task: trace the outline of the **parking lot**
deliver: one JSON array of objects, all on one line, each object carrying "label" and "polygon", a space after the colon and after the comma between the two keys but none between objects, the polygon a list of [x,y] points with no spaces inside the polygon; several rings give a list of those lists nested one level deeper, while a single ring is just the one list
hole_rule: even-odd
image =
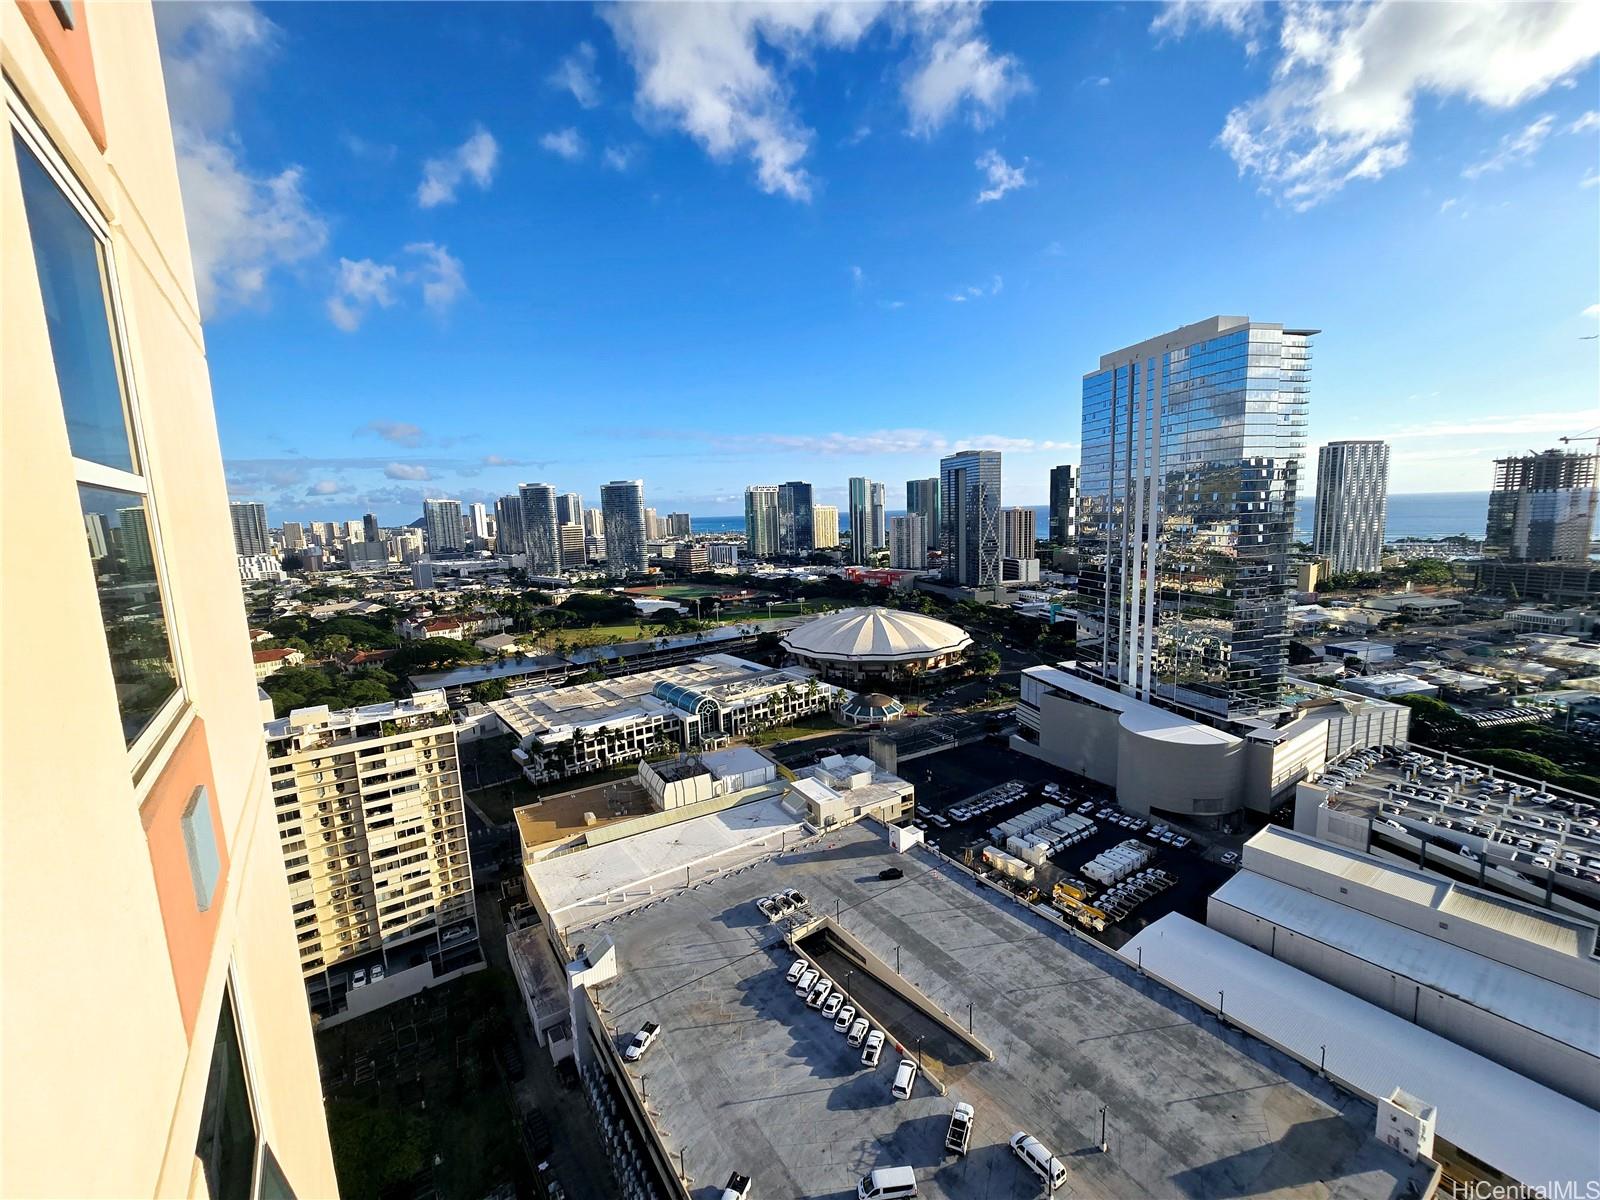
[{"label": "parking lot", "polygon": [[[607,921],[618,952],[618,976],[595,994],[619,1051],[646,1020],[662,1026],[658,1040],[628,1072],[642,1092],[669,1159],[688,1175],[695,1200],[713,1200],[732,1171],[750,1176],[755,1196],[849,1198],[860,1175],[876,1167],[910,1166],[925,1198],[1037,1197],[1041,1184],[1015,1159],[1006,1142],[1020,1128],[1038,1136],[1065,1164],[1069,1178],[1058,1196],[1401,1196],[1416,1182],[1412,1168],[1372,1139],[1373,1109],[1155,985],[1129,966],[1013,906],[923,852],[898,856],[867,825],[859,825]],[[975,1032],[997,1055],[943,1066],[947,1095],[921,1077],[907,1100],[889,1093],[900,1056],[887,1046],[877,1068],[867,1068],[833,1023],[806,1005],[786,979],[793,955],[755,901],[788,887],[803,891],[817,912],[840,913],[843,927],[942,1009],[965,1021],[971,1003]],[[942,1147],[952,1105],[960,1100],[977,1109],[969,1154],[955,1158]],[[1098,1148],[1105,1119],[1109,1153]]]},{"label": "parking lot", "polygon": [[1402,754],[1381,755],[1373,752],[1348,758],[1317,781],[1330,791],[1330,805],[1342,812],[1372,816],[1376,831],[1426,837],[1432,844],[1456,850],[1470,874],[1486,854],[1488,864],[1516,872],[1542,885],[1549,876],[1554,887],[1592,902],[1600,895],[1600,805],[1553,790],[1546,790],[1412,748]]},{"label": "parking lot", "polygon": [[[995,843],[989,832],[1004,821],[1041,804],[1056,804],[1095,823],[1091,835],[1057,852],[1035,870],[1031,888],[1040,892],[1039,903],[1049,906],[1056,883],[1065,883],[1082,891],[1091,905],[1110,888],[1082,874],[1082,866],[1124,841],[1136,840],[1152,854],[1142,867],[1162,872],[1175,882],[1140,902],[1123,918],[1107,922],[1104,930],[1087,925],[1084,931],[1114,948],[1122,945],[1147,924],[1172,911],[1204,922],[1207,898],[1233,873],[1233,865],[1205,857],[1207,847],[1186,831],[1167,829],[1172,841],[1160,841],[1160,823],[1142,822],[1116,808],[1111,790],[1004,747],[981,742],[906,763],[904,773],[917,787],[917,823],[923,827],[927,840],[958,861],[972,851],[973,867],[981,867],[980,850]],[[970,813],[963,819],[958,812],[971,798],[989,793],[1009,780],[1022,785],[992,797],[1000,802],[980,813]]]}]

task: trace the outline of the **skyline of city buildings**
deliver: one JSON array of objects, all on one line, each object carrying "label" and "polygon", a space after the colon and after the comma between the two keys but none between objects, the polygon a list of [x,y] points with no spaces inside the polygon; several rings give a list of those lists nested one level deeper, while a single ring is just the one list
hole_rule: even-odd
[{"label": "skyline of city buildings", "polygon": [[771,557],[779,552],[779,488],[775,485],[750,485],[745,488],[745,530],[746,544],[752,554],[761,557]]},{"label": "skyline of city buildings", "polygon": [[940,479],[936,477],[907,480],[905,505],[907,514],[915,514],[922,517],[924,530],[927,541],[926,550],[938,550],[941,533],[940,514]]},{"label": "skyline of city buildings", "polygon": [[459,552],[463,547],[464,534],[460,501],[444,498],[428,498],[423,501],[425,544],[428,553]]},{"label": "skyline of city buildings", "polygon": [[1389,446],[1381,440],[1348,440],[1329,443],[1319,448],[1313,533],[1313,552],[1327,560],[1333,573],[1375,572],[1380,569],[1385,536],[1385,521],[1388,485]]}]

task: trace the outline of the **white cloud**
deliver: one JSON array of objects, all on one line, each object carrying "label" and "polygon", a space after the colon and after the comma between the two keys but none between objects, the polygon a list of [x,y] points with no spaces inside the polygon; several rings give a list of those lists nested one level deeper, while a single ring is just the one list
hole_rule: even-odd
[{"label": "white cloud", "polygon": [[1566,132],[1570,134],[1580,134],[1592,129],[1600,128],[1600,111],[1590,110],[1581,115],[1567,127]]},{"label": "white cloud", "polygon": [[384,469],[384,475],[390,479],[417,481],[429,480],[431,476],[428,468],[422,465],[391,462]]},{"label": "white cloud", "polygon": [[326,310],[330,319],[339,329],[352,333],[359,327],[367,312],[374,305],[385,308],[391,307],[395,301],[394,290],[398,273],[394,266],[378,263],[370,259],[354,260],[341,258],[334,294],[326,301]]},{"label": "white cloud", "polygon": [[1600,185],[1600,169],[1591,166],[1579,180],[1579,186],[1582,188],[1588,188]]},{"label": "white cloud", "polygon": [[546,79],[551,86],[570,92],[583,108],[595,108],[600,102],[598,79],[595,70],[596,53],[593,46],[586,41],[578,44],[571,53],[562,58],[555,70]]},{"label": "white cloud", "polygon": [[616,146],[612,145],[605,148],[602,157],[602,163],[606,168],[619,172],[626,172],[632,164],[636,152],[633,147]]},{"label": "white cloud", "polygon": [[641,109],[679,127],[719,161],[746,155],[754,164],[761,190],[804,202],[812,196],[812,180],[801,164],[813,135],[790,111],[788,94],[769,58],[799,55],[809,46],[852,47],[879,13],[876,5],[832,2],[765,5],[682,4],[643,4],[609,7],[601,12],[638,75],[636,101]]},{"label": "white cloud", "polygon": [[[1219,139],[1242,173],[1258,177],[1263,191],[1301,211],[1328,199],[1351,180],[1378,178],[1408,161],[1417,101],[1464,99],[1492,109],[1511,109],[1566,81],[1600,53],[1600,6],[1589,4],[1428,4],[1383,0],[1368,4],[1324,5],[1295,0],[1283,7],[1278,60],[1268,92],[1230,112]],[[1197,18],[1170,17],[1168,28],[1176,34]]]},{"label": "white cloud", "polygon": [[412,447],[420,446],[425,439],[424,431],[414,423],[374,419],[356,431],[358,435],[369,433],[396,444]]},{"label": "white cloud", "polygon": [[1463,169],[1461,173],[1464,178],[1476,179],[1487,173],[1498,172],[1515,163],[1531,159],[1539,150],[1552,131],[1554,124],[1554,115],[1545,113],[1518,132],[1502,137],[1496,150],[1484,159]]},{"label": "white cloud", "polygon": [[[718,161],[747,157],[754,166],[757,185],[765,192],[803,202],[811,199],[816,182],[804,165],[815,135],[794,111],[784,72],[790,65],[807,63],[816,50],[852,50],[881,18],[909,47],[902,90],[912,132],[928,136],[963,109],[978,126],[999,115],[1011,97],[1031,86],[1013,56],[994,53],[981,30],[981,5],[940,0],[915,6],[888,6],[876,0],[798,0],[792,3],[706,4],[632,4],[605,7],[601,13],[637,74],[636,105],[642,116],[681,129]],[[871,133],[863,124],[843,144],[854,145]]]},{"label": "white cloud", "polygon": [[569,161],[575,161],[585,154],[585,143],[576,128],[569,127],[560,130],[546,133],[540,139],[541,147]]},{"label": "white cloud", "polygon": [[1600,317],[1600,303],[1588,305],[1584,310],[1582,316],[1591,318]]},{"label": "white cloud", "polygon": [[1260,50],[1260,37],[1265,21],[1265,7],[1261,0],[1167,0],[1151,25],[1151,31],[1163,37],[1181,38],[1193,29],[1219,29],[1232,36],[1244,40],[1246,53],[1253,57]]},{"label": "white cloud", "polygon": [[328,241],[327,225],[303,191],[303,172],[295,165],[264,173],[247,165],[241,141],[229,132],[235,91],[256,75],[277,49],[282,32],[253,5],[164,4],[156,6],[159,40],[201,315],[208,318],[228,308],[263,304],[273,271],[293,266],[320,252]]},{"label": "white cloud", "polygon": [[308,490],[308,494],[322,496],[336,494],[344,490],[344,485],[333,479],[323,479],[314,483]]},{"label": "white cloud", "polygon": [[1003,289],[1003,278],[996,273],[987,285],[969,285],[962,290],[951,294],[948,298],[951,302],[963,303],[970,299],[981,299],[998,295]]},{"label": "white cloud", "polygon": [[425,209],[455,201],[458,188],[466,181],[485,191],[492,182],[499,158],[499,146],[492,134],[480,126],[458,147],[439,157],[426,160],[416,195],[418,204]]},{"label": "white cloud", "polygon": [[1452,197],[1447,199],[1442,202],[1438,211],[1442,214],[1458,206],[1460,199]]},{"label": "white cloud", "polygon": [[852,264],[849,268],[853,287],[859,289],[864,285],[865,279],[865,275],[863,269],[858,265]]},{"label": "white cloud", "polygon": [[890,310],[897,310],[905,307],[905,303],[903,300],[894,299],[890,300],[878,300],[879,307]]},{"label": "white cloud", "polygon": [[788,434],[780,433],[736,434],[680,432],[672,430],[646,431],[646,435],[665,439],[703,441],[721,450],[789,452],[829,456],[918,455],[926,456],[947,454],[957,449],[992,449],[1017,453],[1055,452],[1077,448],[1075,443],[1008,437],[994,434],[954,437],[935,431],[911,428],[874,431],[864,433]]},{"label": "white cloud", "polygon": [[1465,436],[1561,433],[1576,422],[1592,423],[1592,413],[1580,410],[1571,412],[1540,412],[1437,421],[1405,427],[1382,436],[1392,440]]},{"label": "white cloud", "polygon": [[1027,186],[1029,182],[1025,175],[1026,157],[1015,167],[1009,165],[996,149],[988,149],[976,160],[975,166],[986,174],[988,186],[979,192],[976,202],[981,203],[999,200],[1009,191]]},{"label": "white cloud", "polygon": [[429,309],[442,314],[467,290],[462,261],[449,254],[445,247],[431,242],[419,242],[406,245],[405,252],[422,257],[422,265],[408,277],[420,283],[423,302]]},{"label": "white cloud", "polygon": [[944,125],[964,105],[973,125],[980,128],[1002,113],[1010,99],[1033,88],[1016,57],[994,52],[981,27],[981,4],[949,0],[932,0],[907,9],[895,9],[895,15],[907,21],[912,37],[914,66],[901,88],[913,133],[926,136]]}]

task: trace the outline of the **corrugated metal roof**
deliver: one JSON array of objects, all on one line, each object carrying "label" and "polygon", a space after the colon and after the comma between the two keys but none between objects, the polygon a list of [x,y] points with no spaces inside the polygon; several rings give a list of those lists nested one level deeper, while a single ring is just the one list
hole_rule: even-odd
[{"label": "corrugated metal roof", "polygon": [[1457,886],[1448,880],[1269,825],[1245,844],[1243,860],[1246,869],[1277,877],[1274,860],[1294,863],[1319,872],[1340,877],[1497,932],[1574,958],[1591,958],[1595,940],[1593,927],[1584,921],[1537,909],[1525,903]]},{"label": "corrugated metal roof", "polygon": [[1600,1113],[1324,982],[1180,915],[1169,914],[1140,932],[1120,952],[1126,960],[1212,1008],[1222,990],[1227,1019],[1315,1065],[1325,1043],[1328,1073],[1370,1097],[1388,1096],[1396,1087],[1438,1107],[1438,1135],[1528,1186],[1580,1195],[1588,1182],[1600,1178]]},{"label": "corrugated metal roof", "polygon": [[1600,1057],[1600,1001],[1557,983],[1247,870],[1232,877],[1212,898],[1448,994],[1588,1053]]}]

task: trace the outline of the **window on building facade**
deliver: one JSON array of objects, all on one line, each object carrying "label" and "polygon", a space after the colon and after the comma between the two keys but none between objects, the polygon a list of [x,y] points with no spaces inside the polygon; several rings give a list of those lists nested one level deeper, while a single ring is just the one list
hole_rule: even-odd
[{"label": "window on building facade", "polygon": [[209,1200],[251,1200],[258,1135],[230,988],[225,989],[212,1050],[208,1079],[195,1154],[203,1169]]},{"label": "window on building facade", "polygon": [[108,243],[99,218],[79,195],[36,136],[16,124],[13,141],[52,355],[74,467],[86,545],[93,569],[126,744],[133,747],[177,701],[179,681],[162,572],[159,535],[152,511],[120,336],[121,328]]}]

